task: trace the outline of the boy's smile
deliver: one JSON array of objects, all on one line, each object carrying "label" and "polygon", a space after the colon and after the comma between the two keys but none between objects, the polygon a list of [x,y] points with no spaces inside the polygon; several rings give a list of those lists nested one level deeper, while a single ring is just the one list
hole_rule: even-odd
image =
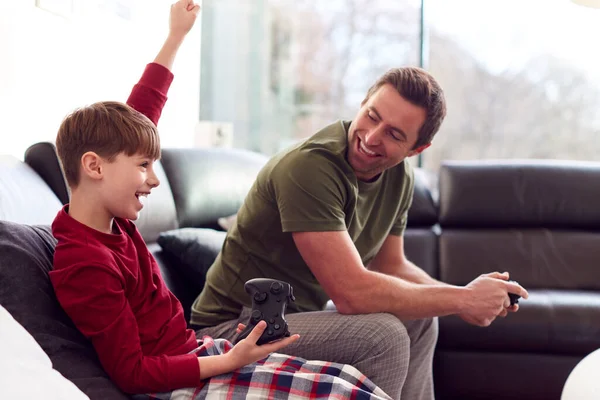
[{"label": "boy's smile", "polygon": [[115,157],[112,161],[103,160],[103,173],[101,189],[101,195],[102,201],[101,207],[105,209],[110,218],[118,217],[133,220],[137,220],[139,212],[144,208],[143,199],[150,195],[152,188],[157,187],[160,183],[153,169],[154,160],[143,155],[137,154],[130,157],[122,153]]}]

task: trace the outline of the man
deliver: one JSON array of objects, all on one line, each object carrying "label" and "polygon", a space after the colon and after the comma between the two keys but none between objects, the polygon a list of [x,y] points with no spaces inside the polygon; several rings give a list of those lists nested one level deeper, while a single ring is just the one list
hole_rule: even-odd
[{"label": "man", "polygon": [[[242,287],[247,280],[257,277],[268,277],[287,281],[293,286],[296,299],[287,318],[291,329],[303,338],[285,349],[288,354],[348,363],[362,371],[393,398],[433,399],[432,357],[437,337],[437,317],[454,314],[475,325],[487,326],[497,317],[518,310],[517,306],[510,307],[508,292],[527,298],[527,292],[517,284],[508,281],[508,274],[493,273],[478,277],[465,287],[451,286],[435,280],[405,258],[403,247],[403,235],[413,194],[414,176],[407,158],[419,154],[430,145],[446,114],[443,91],[432,76],[418,67],[388,70],[369,90],[353,122],[336,121],[302,143],[273,157],[261,171],[238,214],[236,222],[229,232],[222,251],[209,271],[205,287],[193,305],[191,322],[207,334],[233,338],[238,320],[245,322],[250,299]],[[329,298],[336,304],[337,311],[322,311]]]}]

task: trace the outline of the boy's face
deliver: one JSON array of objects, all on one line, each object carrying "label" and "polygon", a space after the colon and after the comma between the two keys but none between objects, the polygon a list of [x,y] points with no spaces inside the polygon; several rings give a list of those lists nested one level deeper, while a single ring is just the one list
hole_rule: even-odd
[{"label": "boy's face", "polygon": [[153,168],[154,160],[143,155],[139,155],[128,156],[124,154],[120,154],[111,162],[103,162],[103,176],[100,196],[102,196],[104,206],[111,216],[135,220],[138,218],[138,214],[143,207],[142,199],[150,194],[151,189],[158,186],[160,182],[157,177]]}]

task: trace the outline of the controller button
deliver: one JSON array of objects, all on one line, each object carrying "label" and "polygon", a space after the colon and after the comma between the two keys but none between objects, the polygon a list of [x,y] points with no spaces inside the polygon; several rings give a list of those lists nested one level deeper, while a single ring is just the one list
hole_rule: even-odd
[{"label": "controller button", "polygon": [[265,292],[260,292],[262,293],[257,293],[254,295],[254,299],[257,303],[261,303],[265,301],[266,301],[267,297],[267,293]]},{"label": "controller button", "polygon": [[273,324],[274,322],[275,324],[275,320],[276,319],[273,318],[269,319],[269,323]]},{"label": "controller button", "polygon": [[273,294],[277,294],[282,291],[283,287],[282,283],[278,282],[273,282],[270,287],[270,289]]},{"label": "controller button", "polygon": [[280,329],[280,325],[279,324],[275,324],[274,327],[275,331],[276,330]]},{"label": "controller button", "polygon": [[251,315],[252,319],[253,320],[257,322],[262,318],[262,313],[258,310],[254,310]]},{"label": "controller button", "polygon": [[267,332],[268,335],[271,336],[274,334],[273,330],[269,329]]}]

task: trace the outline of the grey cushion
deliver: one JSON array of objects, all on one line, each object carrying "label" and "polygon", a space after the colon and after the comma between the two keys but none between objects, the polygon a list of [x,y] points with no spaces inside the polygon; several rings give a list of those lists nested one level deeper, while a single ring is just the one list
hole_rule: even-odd
[{"label": "grey cushion", "polygon": [[34,338],[48,355],[56,369],[92,399],[127,399],[128,397],[115,386],[105,373],[90,342],[77,330],[56,299],[48,274],[52,267],[54,248],[56,243],[48,226],[32,226],[0,221],[0,302],[12,315]]},{"label": "grey cushion", "polygon": [[206,273],[216,258],[221,249],[226,236],[226,232],[202,228],[182,228],[161,233],[157,241],[163,250],[175,258],[179,262],[174,263],[173,267],[180,269],[181,273],[189,280],[189,284],[201,290],[204,285]]}]

